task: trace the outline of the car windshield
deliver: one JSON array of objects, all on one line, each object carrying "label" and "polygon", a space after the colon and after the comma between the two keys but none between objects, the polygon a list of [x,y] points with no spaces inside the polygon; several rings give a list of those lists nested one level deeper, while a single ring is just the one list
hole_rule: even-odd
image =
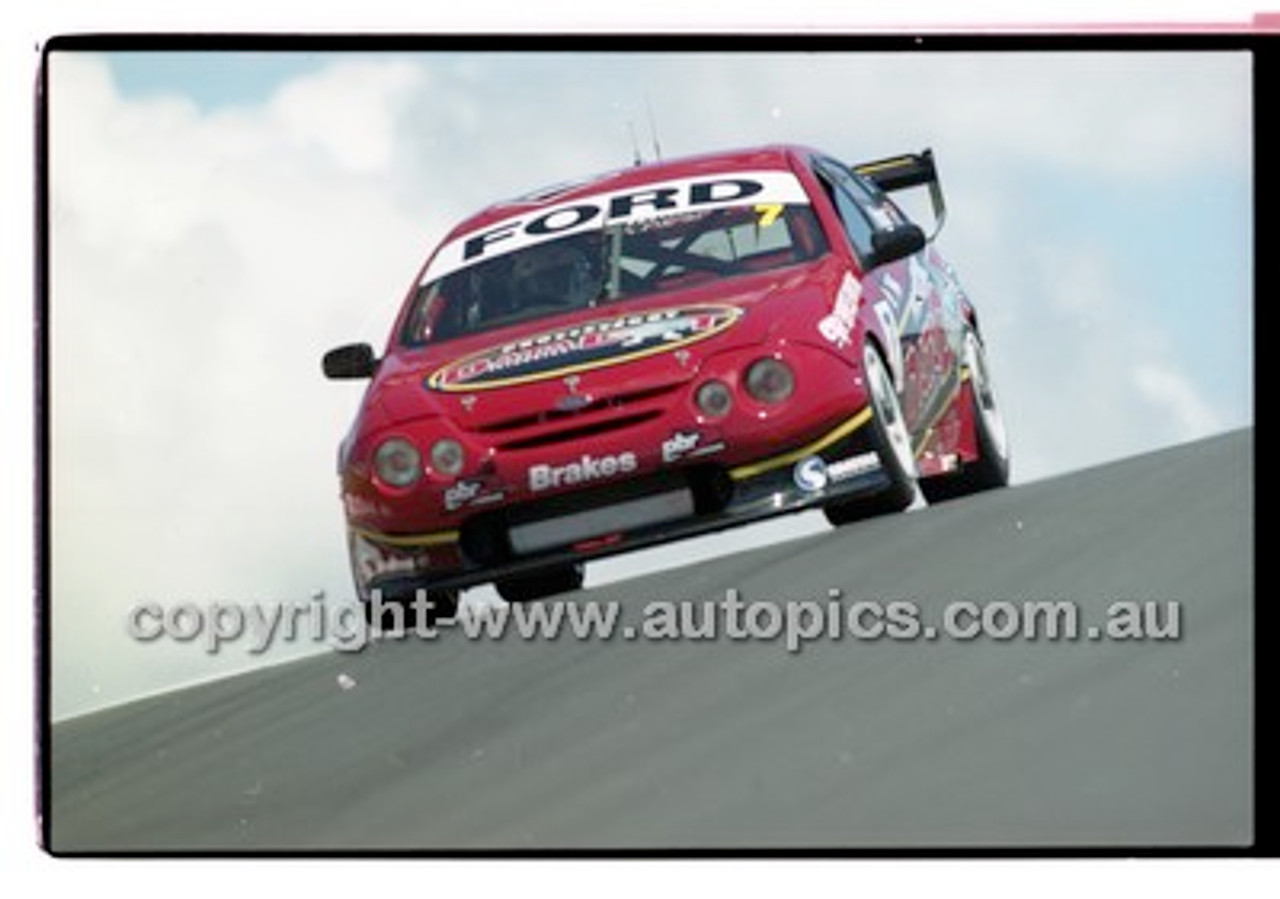
[{"label": "car windshield", "polygon": [[571,311],[770,270],[813,259],[828,249],[810,206],[802,204],[746,204],[644,219],[537,243],[454,271],[419,288],[401,340],[409,346],[433,343]]}]

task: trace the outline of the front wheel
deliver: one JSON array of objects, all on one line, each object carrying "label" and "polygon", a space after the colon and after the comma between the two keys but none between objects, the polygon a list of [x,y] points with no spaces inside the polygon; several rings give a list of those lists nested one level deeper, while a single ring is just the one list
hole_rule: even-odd
[{"label": "front wheel", "polygon": [[922,481],[920,486],[927,500],[932,503],[1006,486],[1009,479],[1010,455],[1007,435],[982,345],[973,331],[966,331],[963,364],[968,376],[978,455],[976,460],[963,463],[959,472]]},{"label": "front wheel", "polygon": [[901,511],[915,500],[917,489],[917,469],[910,436],[890,374],[875,346],[868,341],[863,346],[863,366],[873,416],[868,424],[871,431],[872,445],[890,482],[887,487],[870,496],[834,502],[824,507],[824,513],[830,523],[839,526],[874,516]]},{"label": "front wheel", "polygon": [[438,620],[456,617],[459,601],[459,590],[420,590],[413,596],[396,595],[379,596],[377,600],[371,599],[362,603],[366,624],[386,634],[433,627]]},{"label": "front wheel", "polygon": [[584,582],[584,566],[577,563],[572,563],[544,568],[525,574],[517,575],[497,580],[494,585],[499,595],[509,603],[520,603],[538,600],[551,596],[580,589]]}]

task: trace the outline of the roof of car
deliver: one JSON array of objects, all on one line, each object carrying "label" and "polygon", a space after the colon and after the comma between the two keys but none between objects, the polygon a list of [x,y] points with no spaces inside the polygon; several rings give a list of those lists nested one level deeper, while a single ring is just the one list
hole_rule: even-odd
[{"label": "roof of car", "polygon": [[492,222],[577,198],[657,182],[706,174],[765,169],[790,169],[794,158],[815,152],[802,146],[787,144],[774,144],[764,146],[708,153],[646,163],[552,185],[494,204],[462,221],[452,230],[450,237],[480,228]]}]

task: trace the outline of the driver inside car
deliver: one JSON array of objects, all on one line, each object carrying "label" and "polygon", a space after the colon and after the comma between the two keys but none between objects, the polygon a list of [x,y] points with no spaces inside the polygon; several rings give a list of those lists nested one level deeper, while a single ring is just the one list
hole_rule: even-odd
[{"label": "driver inside car", "polygon": [[521,312],[540,307],[582,308],[588,305],[598,297],[600,280],[595,275],[590,255],[580,242],[568,239],[532,247],[518,253],[512,263],[510,282],[514,308]]}]

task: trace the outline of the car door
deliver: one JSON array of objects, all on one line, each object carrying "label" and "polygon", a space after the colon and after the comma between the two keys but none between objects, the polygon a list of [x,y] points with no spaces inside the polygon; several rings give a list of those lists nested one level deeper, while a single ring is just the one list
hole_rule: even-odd
[{"label": "car door", "polygon": [[947,402],[947,383],[954,378],[955,361],[948,339],[946,318],[942,313],[942,279],[932,269],[930,247],[903,259],[876,265],[872,248],[872,234],[907,223],[908,219],[884,194],[841,165],[827,163],[819,169],[852,247],[863,268],[862,293],[873,308],[889,343],[887,363],[896,376],[902,410],[917,447],[923,443],[927,430]]}]

